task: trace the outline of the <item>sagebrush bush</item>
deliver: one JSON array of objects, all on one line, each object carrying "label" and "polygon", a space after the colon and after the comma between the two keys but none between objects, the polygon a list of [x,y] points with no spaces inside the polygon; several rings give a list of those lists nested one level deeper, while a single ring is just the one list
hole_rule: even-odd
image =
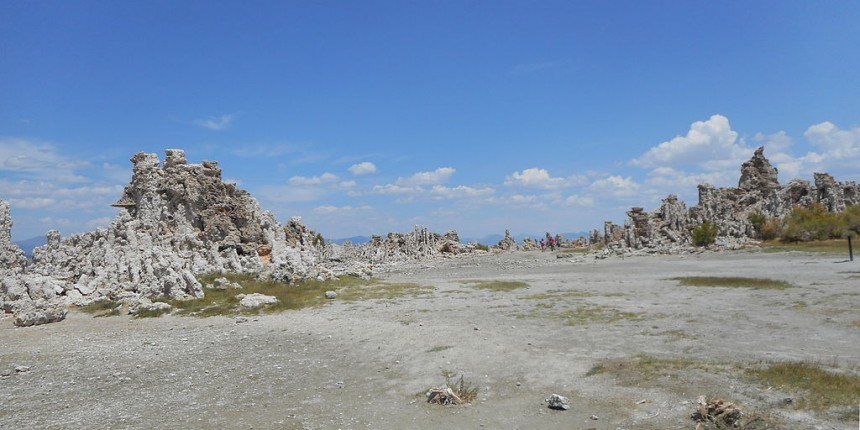
[{"label": "sagebrush bush", "polygon": [[773,240],[782,236],[782,224],[777,218],[769,218],[758,210],[750,213],[747,218],[752,225],[757,236],[763,240]]},{"label": "sagebrush bush", "polygon": [[706,221],[692,230],[692,240],[695,246],[706,246],[715,242],[718,232],[718,228],[716,224],[710,221]]},{"label": "sagebrush bush", "polygon": [[839,218],[842,229],[845,234],[849,234],[856,237],[856,236],[860,235],[860,205],[854,205],[846,208],[846,210],[840,214]]},{"label": "sagebrush bush", "polygon": [[783,226],[780,220],[773,218],[769,219],[764,223],[759,231],[759,235],[761,239],[766,240],[773,240],[781,237],[782,235]]},{"label": "sagebrush bush", "polygon": [[834,213],[830,212],[820,203],[816,202],[808,206],[796,206],[786,218],[785,227],[783,230],[782,238],[787,241],[795,242],[799,241],[822,240],[841,237],[843,233],[840,220],[841,217]]}]

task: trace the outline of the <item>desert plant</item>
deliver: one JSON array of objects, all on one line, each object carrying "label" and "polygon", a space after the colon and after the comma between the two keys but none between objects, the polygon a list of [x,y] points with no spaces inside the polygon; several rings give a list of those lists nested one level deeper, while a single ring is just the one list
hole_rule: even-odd
[{"label": "desert plant", "polygon": [[479,390],[477,386],[465,380],[463,374],[455,381],[456,372],[444,369],[440,372],[445,379],[445,385],[440,387],[432,388],[427,391],[426,395],[428,403],[436,403],[446,405],[452,405],[467,404],[473,402],[477,397]]},{"label": "desert plant", "polygon": [[860,205],[854,205],[846,208],[846,210],[840,214],[839,219],[840,225],[844,235],[850,235],[856,238],[860,233]]},{"label": "desert plant", "polygon": [[[825,410],[832,408],[844,408],[850,411],[860,392],[860,376],[843,371],[839,372],[825,369],[819,364],[807,362],[779,362],[771,363],[764,368],[748,370],[747,374],[767,386],[776,386],[791,392],[796,392],[801,396],[791,404],[798,409]],[[853,413],[845,417],[856,418],[856,408]]]},{"label": "desert plant", "polygon": [[757,232],[760,232],[762,227],[766,223],[768,219],[766,215],[757,210],[756,210],[748,214],[747,219],[752,225]]},{"label": "desert plant", "polygon": [[757,210],[750,213],[747,218],[753,227],[757,236],[763,240],[772,240],[778,238],[782,232],[782,223],[777,219],[768,217],[759,211]]},{"label": "desert plant", "polygon": [[692,241],[697,246],[706,246],[715,242],[718,232],[718,228],[714,222],[706,221],[701,224],[692,230]]},{"label": "desert plant", "polygon": [[95,317],[117,316],[121,314],[121,304],[112,300],[102,300],[100,301],[96,301],[81,307],[80,311],[92,314]]},{"label": "desert plant", "polygon": [[796,206],[786,218],[786,224],[782,238],[787,241],[795,242],[799,241],[822,240],[841,237],[843,231],[840,227],[840,218],[834,213],[830,212],[820,203],[816,202],[808,206]]}]

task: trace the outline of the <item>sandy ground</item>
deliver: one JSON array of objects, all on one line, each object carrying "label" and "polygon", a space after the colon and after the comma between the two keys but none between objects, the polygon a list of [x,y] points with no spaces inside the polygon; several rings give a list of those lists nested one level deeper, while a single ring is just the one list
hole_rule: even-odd
[{"label": "sandy ground", "polygon": [[[485,429],[692,429],[695,398],[700,395],[726,397],[751,410],[775,414],[790,429],[858,429],[857,424],[780,405],[791,394],[758,386],[743,377],[741,368],[765,361],[802,360],[823,363],[850,372],[860,373],[860,264],[834,255],[741,253],[595,259],[581,258],[557,259],[554,253],[529,252],[465,257],[396,267],[379,276],[390,282],[412,282],[428,287],[426,294],[348,303],[337,299],[320,308],[246,318],[224,317],[202,318],[167,316],[153,319],[97,318],[73,311],[63,323],[15,329],[10,318],[0,319],[0,370],[9,375],[0,377],[0,429],[101,428],[177,428],[393,429],[416,428]],[[688,371],[647,384],[630,384],[609,373],[588,376],[589,370],[604,359],[630,359],[641,355],[738,364],[734,371]],[[443,383],[442,371],[455,372],[481,389],[473,405],[452,407],[426,404],[422,393]],[[698,275],[758,277],[790,281],[796,287],[784,290],[679,286],[671,277]],[[474,289],[473,280],[510,280],[526,282],[530,287],[511,291]],[[571,398],[570,411],[549,410],[544,400],[554,393]]]}]

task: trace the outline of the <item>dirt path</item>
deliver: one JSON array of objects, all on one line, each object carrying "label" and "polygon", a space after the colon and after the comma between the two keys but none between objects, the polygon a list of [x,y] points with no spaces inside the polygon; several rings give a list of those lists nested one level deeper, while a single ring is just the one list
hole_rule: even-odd
[{"label": "dirt path", "polygon": [[[396,267],[380,276],[390,282],[410,282],[429,287],[421,294],[349,303],[336,300],[321,308],[249,318],[218,317],[202,319],[169,316],[154,319],[96,318],[73,311],[63,323],[16,329],[9,318],[0,319],[0,370],[11,375],[0,377],[0,428],[275,428],[298,429],[501,428],[510,429],[692,429],[693,402],[700,395],[728,397],[749,409],[775,414],[791,429],[854,428],[828,414],[813,414],[779,405],[790,394],[757,386],[742,376],[742,368],[764,361],[803,360],[835,365],[847,372],[860,373],[860,266],[830,255],[748,253],[596,259],[555,259],[555,254],[531,252],[459,258]],[[626,363],[640,356],[724,364],[707,370],[695,365],[638,387],[619,372],[588,374],[599,363]],[[421,393],[444,382],[442,371],[454,372],[480,388],[477,400],[468,407],[444,407],[425,403]],[[702,275],[756,277],[789,281],[796,287],[783,290],[679,286],[671,277]],[[475,288],[477,279],[523,281],[529,288],[501,291]],[[570,411],[548,410],[544,399],[555,393],[571,398]]]}]

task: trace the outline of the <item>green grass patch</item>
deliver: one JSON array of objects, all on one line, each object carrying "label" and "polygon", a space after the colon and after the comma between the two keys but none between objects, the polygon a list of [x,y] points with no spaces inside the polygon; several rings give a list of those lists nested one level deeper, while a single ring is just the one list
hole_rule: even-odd
[{"label": "green grass patch", "polygon": [[768,253],[791,252],[835,253],[848,254],[848,248],[847,239],[835,239],[831,240],[826,240],[803,242],[794,242],[768,241],[762,242],[761,247],[762,251]]},{"label": "green grass patch", "polygon": [[[750,370],[746,373],[757,381],[765,385],[778,387],[789,392],[797,393],[800,397],[790,404],[797,408],[821,411],[836,408],[856,411],[857,402],[860,397],[860,375],[851,374],[825,370],[818,364],[806,362],[781,362],[770,364],[763,368]],[[852,412],[851,417],[857,418]]]},{"label": "green grass patch", "polygon": [[471,280],[461,281],[461,283],[471,286],[473,288],[501,292],[507,292],[525,288],[529,288],[529,284],[519,281],[493,281]]},{"label": "green grass patch", "polygon": [[560,290],[549,290],[544,293],[532,294],[523,298],[530,300],[550,300],[557,301],[566,298],[582,298],[595,296],[594,293],[580,291]]},{"label": "green grass patch", "polygon": [[[386,284],[371,280],[348,276],[330,280],[307,280],[289,284],[268,280],[259,280],[252,274],[228,274],[214,273],[200,276],[199,281],[205,285],[213,283],[214,279],[223,277],[242,286],[242,289],[205,289],[203,298],[188,300],[169,300],[168,303],[173,306],[178,315],[202,316],[271,313],[320,306],[327,302],[324,296],[325,292],[330,290],[338,292],[337,299],[349,302],[363,300],[383,298],[392,299],[404,295],[413,294],[419,290],[426,291],[426,287],[422,287],[412,284]],[[246,309],[239,306],[240,300],[236,295],[247,294],[257,293],[277,297],[278,303],[254,309]]]},{"label": "green grass patch", "polygon": [[622,321],[641,321],[645,319],[647,314],[635,312],[625,312],[613,307],[597,305],[588,303],[582,303],[577,305],[573,309],[561,310],[548,310],[554,307],[543,304],[539,304],[534,311],[526,314],[518,314],[517,318],[541,318],[562,321],[563,325],[568,326],[577,326],[598,323],[610,324]]},{"label": "green grass patch", "polygon": [[685,358],[662,358],[646,355],[638,355],[633,357],[600,360],[587,372],[586,376],[605,374],[616,378],[622,385],[635,386],[646,383],[651,383],[660,378],[674,376],[680,371],[690,369],[716,372],[720,372],[738,367],[728,364]]},{"label": "green grass patch", "polygon": [[80,311],[91,314],[95,317],[100,317],[117,316],[121,314],[119,302],[108,300],[102,300],[104,301],[99,301],[88,304],[79,308]]},{"label": "green grass patch", "polygon": [[411,283],[383,283],[377,281],[335,289],[338,294],[337,299],[349,302],[368,300],[395,300],[402,297],[417,297],[426,296],[431,294],[435,288]]},{"label": "green grass patch", "polygon": [[784,281],[762,278],[730,277],[697,276],[691,277],[676,277],[671,279],[679,282],[682,286],[705,287],[749,288],[756,289],[773,289],[780,290],[793,287],[792,284]]},{"label": "green grass patch", "polygon": [[162,309],[140,309],[134,314],[134,318],[155,318],[169,313],[173,310],[169,308]]}]

